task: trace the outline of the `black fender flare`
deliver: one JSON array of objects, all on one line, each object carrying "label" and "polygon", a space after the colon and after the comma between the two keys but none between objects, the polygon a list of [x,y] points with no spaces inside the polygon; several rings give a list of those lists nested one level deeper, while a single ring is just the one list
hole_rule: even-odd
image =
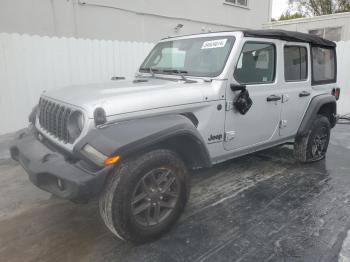
[{"label": "black fender flare", "polygon": [[331,121],[331,126],[334,127],[336,123],[336,116],[337,108],[336,101],[335,97],[330,94],[324,94],[313,97],[309,104],[308,108],[304,115],[303,119],[297,133],[297,137],[305,136],[311,127],[313,121],[316,117],[320,110],[323,105],[330,104],[332,108],[332,111],[333,115]]},{"label": "black fender flare", "polygon": [[122,121],[89,131],[87,135],[79,141],[75,147],[75,151],[78,153],[87,143],[100,152],[107,156],[119,155],[123,159],[156,146],[170,147],[170,149],[175,149],[184,159],[190,168],[211,167],[211,162],[207,147],[199,132],[190,119],[183,115],[164,115],[159,116]]}]

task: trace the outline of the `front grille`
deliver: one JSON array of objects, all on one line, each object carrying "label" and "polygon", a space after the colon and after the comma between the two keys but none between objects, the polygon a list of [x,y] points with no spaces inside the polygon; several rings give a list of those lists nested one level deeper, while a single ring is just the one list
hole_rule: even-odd
[{"label": "front grille", "polygon": [[73,143],[72,139],[69,135],[68,128],[68,121],[70,116],[75,110],[66,106],[61,105],[57,103],[41,98],[39,104],[39,116],[38,114],[40,126],[50,134],[59,140],[65,143]]}]

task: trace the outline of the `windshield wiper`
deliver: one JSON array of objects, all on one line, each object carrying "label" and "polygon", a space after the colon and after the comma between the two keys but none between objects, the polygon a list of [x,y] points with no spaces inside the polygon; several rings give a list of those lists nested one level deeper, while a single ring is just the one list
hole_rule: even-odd
[{"label": "windshield wiper", "polygon": [[175,69],[160,69],[152,67],[149,67],[145,68],[141,68],[139,69],[143,71],[150,72],[153,76],[155,72],[171,73],[176,74],[184,74],[188,73],[188,71]]},{"label": "windshield wiper", "polygon": [[148,72],[153,76],[151,77],[155,77],[155,72],[160,72],[161,70],[153,68],[154,67],[150,67],[148,68],[140,68],[140,71],[144,71]]},{"label": "windshield wiper", "polygon": [[188,73],[188,71],[175,69],[164,69],[163,72],[171,73],[180,74],[184,74]]},{"label": "windshield wiper", "polygon": [[185,74],[189,73],[187,72],[189,71],[174,69],[164,69],[163,72],[174,73],[172,74],[180,75],[183,81],[185,81],[185,83],[197,83],[197,81],[193,80],[189,80],[189,79],[185,77]]},{"label": "windshield wiper", "polygon": [[168,73],[169,73],[181,76],[181,79],[187,83],[197,83],[197,81],[193,80],[191,80],[185,77],[185,73],[186,74],[189,72],[185,70],[171,69],[161,69],[150,67],[148,68],[140,68],[140,70],[148,72],[153,76],[151,77],[155,77],[155,72]]},{"label": "windshield wiper", "polygon": [[152,77],[156,77],[155,76],[154,72],[151,66],[149,69],[150,74],[151,72]]}]

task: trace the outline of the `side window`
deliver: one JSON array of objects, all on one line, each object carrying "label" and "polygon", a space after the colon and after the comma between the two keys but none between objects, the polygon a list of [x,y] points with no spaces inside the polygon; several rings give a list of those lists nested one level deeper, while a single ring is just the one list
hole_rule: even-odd
[{"label": "side window", "polygon": [[285,46],[284,49],[284,63],[285,81],[302,81],[307,79],[307,50],[305,47],[295,46]]},{"label": "side window", "polygon": [[234,76],[237,81],[242,84],[259,84],[270,83],[274,81],[275,75],[275,46],[269,43],[247,42],[244,46],[235,69]]},{"label": "side window", "polygon": [[313,84],[332,83],[336,82],[336,55],[335,50],[334,48],[312,47],[312,76]]}]

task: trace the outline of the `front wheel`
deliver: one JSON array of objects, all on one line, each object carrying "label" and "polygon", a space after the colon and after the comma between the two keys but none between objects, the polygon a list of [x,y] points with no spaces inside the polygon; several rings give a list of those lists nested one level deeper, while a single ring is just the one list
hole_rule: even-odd
[{"label": "front wheel", "polygon": [[309,162],[313,162],[321,160],[325,157],[328,147],[330,138],[330,132],[331,126],[328,118],[322,115],[317,115],[316,119],[314,120],[310,129],[305,136],[296,138],[294,149],[294,153],[295,157],[298,161],[306,163]]},{"label": "front wheel", "polygon": [[100,199],[100,210],[101,216],[109,230],[120,238],[124,240],[135,242],[144,242],[157,238],[170,229],[172,225],[176,222],[183,211],[189,195],[189,190],[188,173],[184,163],[174,152],[167,150],[154,150],[121,164],[109,178]]}]

